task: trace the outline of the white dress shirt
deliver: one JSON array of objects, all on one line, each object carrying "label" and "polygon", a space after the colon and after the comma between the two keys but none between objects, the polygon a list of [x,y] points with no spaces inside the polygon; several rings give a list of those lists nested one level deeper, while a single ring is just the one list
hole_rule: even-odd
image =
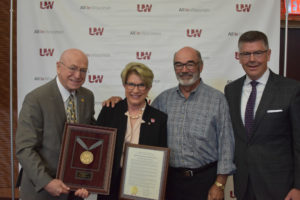
[{"label": "white dress shirt", "polygon": [[62,99],[64,103],[65,110],[66,112],[68,101],[68,99],[71,93],[74,97],[75,107],[76,119],[78,120],[77,104],[77,100],[76,93],[75,91],[71,92],[70,92],[63,86],[59,80],[58,76],[57,78],[56,76],[56,80],[58,87],[58,88],[62,97]]},{"label": "white dress shirt", "polygon": [[[245,79],[242,91],[241,104],[241,114],[243,122],[244,125],[245,123],[245,111],[248,99],[252,90],[252,87],[250,83],[252,80],[246,74],[246,79]],[[257,80],[256,80],[258,83],[256,87],[257,91],[256,99],[255,103],[254,112],[254,117],[256,113],[256,112],[262,96],[264,90],[269,77],[270,71],[268,68],[263,75]]]}]

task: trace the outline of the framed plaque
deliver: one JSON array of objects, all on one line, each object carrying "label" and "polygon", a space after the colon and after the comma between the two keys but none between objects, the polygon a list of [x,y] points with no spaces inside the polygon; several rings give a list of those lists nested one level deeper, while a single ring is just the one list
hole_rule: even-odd
[{"label": "framed plaque", "polygon": [[85,188],[90,192],[102,194],[109,194],[110,184],[114,153],[117,129],[105,127],[77,124],[66,123],[65,126],[61,149],[60,157],[57,172],[57,178],[61,180],[72,190],[76,190],[80,188]]},{"label": "framed plaque", "polygon": [[170,150],[167,148],[150,146],[134,144],[126,143],[125,148],[124,161],[123,165],[121,182],[120,189],[120,199],[127,200],[163,200],[165,195],[169,158]]}]

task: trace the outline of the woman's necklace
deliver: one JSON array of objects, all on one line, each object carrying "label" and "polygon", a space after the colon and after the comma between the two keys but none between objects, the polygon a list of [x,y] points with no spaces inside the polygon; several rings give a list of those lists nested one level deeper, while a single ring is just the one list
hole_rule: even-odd
[{"label": "woman's necklace", "polygon": [[134,115],[130,114],[128,110],[128,116],[132,119],[137,119],[141,117],[145,108],[144,107],[140,109],[138,114]]},{"label": "woman's necklace", "polygon": [[133,115],[129,114],[129,117],[132,119],[137,119],[141,117],[143,115],[140,113],[136,115]]}]

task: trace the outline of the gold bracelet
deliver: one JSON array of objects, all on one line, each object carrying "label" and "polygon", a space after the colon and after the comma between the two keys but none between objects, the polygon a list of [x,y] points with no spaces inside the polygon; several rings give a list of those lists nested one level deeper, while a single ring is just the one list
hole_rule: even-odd
[{"label": "gold bracelet", "polygon": [[217,181],[215,181],[215,185],[219,188],[223,190],[225,189],[225,185],[222,184]]}]

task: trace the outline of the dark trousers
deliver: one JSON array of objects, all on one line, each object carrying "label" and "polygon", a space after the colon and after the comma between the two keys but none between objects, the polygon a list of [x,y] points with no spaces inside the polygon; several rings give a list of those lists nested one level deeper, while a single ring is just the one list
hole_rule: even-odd
[{"label": "dark trousers", "polygon": [[250,176],[248,179],[247,188],[246,192],[244,196],[241,200],[257,200],[257,199],[254,192],[250,178]]},{"label": "dark trousers", "polygon": [[100,193],[97,197],[97,200],[118,200],[119,199],[118,195],[118,191],[117,190],[108,195],[100,195]]},{"label": "dark trousers", "polygon": [[120,168],[117,173],[114,173],[113,171],[113,177],[111,183],[110,190],[110,194],[108,195],[100,195],[102,194],[97,195],[97,200],[118,200],[119,198],[120,185],[121,179],[121,174],[122,170]]},{"label": "dark trousers", "polygon": [[211,167],[200,172],[195,173],[193,176],[185,176],[184,174],[172,169],[173,168],[169,168],[168,177],[166,196],[166,200],[207,200],[208,192],[211,187],[214,183],[216,179],[217,173],[217,165],[215,165]]}]

